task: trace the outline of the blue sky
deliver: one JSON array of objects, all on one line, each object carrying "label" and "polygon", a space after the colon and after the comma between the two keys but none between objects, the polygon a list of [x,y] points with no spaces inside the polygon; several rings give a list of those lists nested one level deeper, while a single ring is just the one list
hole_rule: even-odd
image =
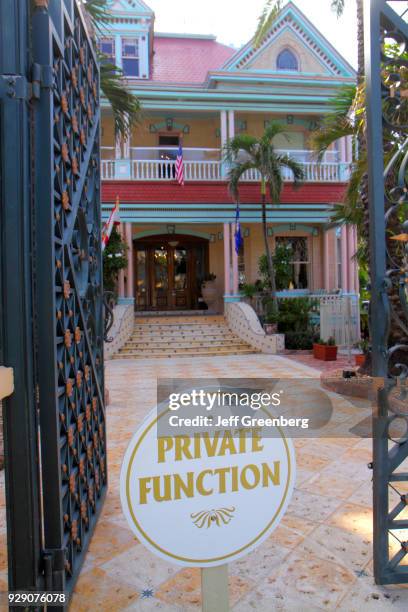
[{"label": "blue sky", "polygon": [[[144,0],[156,12],[156,30],[166,32],[215,34],[220,42],[238,47],[247,42],[251,37],[256,29],[257,19],[261,12],[265,0],[207,0],[203,2],[196,0]],[[356,32],[356,5],[355,0],[346,0],[346,9],[344,15],[338,20],[330,8],[330,0],[293,0],[322,33],[355,68],[356,66],[357,53]],[[391,2],[401,13],[402,2]]]}]

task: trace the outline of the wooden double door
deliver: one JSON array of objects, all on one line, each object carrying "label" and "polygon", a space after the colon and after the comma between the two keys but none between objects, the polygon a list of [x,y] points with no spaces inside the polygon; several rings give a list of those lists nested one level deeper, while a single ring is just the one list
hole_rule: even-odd
[{"label": "wooden double door", "polygon": [[208,240],[199,237],[171,234],[152,236],[136,240],[134,244],[135,296],[135,307],[139,310],[185,310],[198,308],[201,282],[208,271]]}]

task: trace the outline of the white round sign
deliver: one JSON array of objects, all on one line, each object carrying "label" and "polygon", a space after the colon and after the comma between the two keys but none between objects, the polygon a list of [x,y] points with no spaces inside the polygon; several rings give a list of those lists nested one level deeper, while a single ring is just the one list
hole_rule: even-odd
[{"label": "white round sign", "polygon": [[245,555],[262,543],[278,525],[290,501],[295,481],[295,456],[292,442],[279,431],[276,437],[263,437],[261,428],[236,431],[232,428],[209,434],[203,432],[189,436],[157,437],[157,424],[168,409],[160,413],[153,411],[145,420],[131,440],[122,465],[120,486],[122,507],[130,526],[137,537],[152,552],[168,561],[185,566],[211,567],[231,562]]}]

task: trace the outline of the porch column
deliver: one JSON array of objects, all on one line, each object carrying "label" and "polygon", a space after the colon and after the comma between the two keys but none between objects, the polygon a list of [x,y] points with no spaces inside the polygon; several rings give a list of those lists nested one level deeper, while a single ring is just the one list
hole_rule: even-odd
[{"label": "porch column", "polygon": [[234,296],[237,296],[239,292],[239,284],[238,261],[238,255],[235,248],[235,235],[236,225],[234,222],[231,227],[232,228],[231,237],[232,261],[232,291]]},{"label": "porch column", "polygon": [[228,134],[227,116],[227,112],[223,109],[220,114],[221,126],[221,148],[223,148],[227,142]]},{"label": "porch column", "polygon": [[346,140],[346,138],[344,137],[342,138],[341,138],[339,142],[340,146],[340,162],[346,162],[347,160]]},{"label": "porch column", "polygon": [[124,159],[130,159],[130,148],[131,144],[130,139],[131,138],[130,134],[124,139],[123,146],[123,155]]},{"label": "porch column", "polygon": [[134,275],[133,254],[132,223],[126,223],[125,225],[126,243],[128,247],[128,251],[127,253],[128,259],[127,274],[127,278],[126,297],[130,298],[134,298]]},{"label": "porch column", "polygon": [[323,232],[323,256],[324,278],[324,287],[325,291],[330,292],[330,277],[329,270],[330,272],[329,259],[329,233],[326,229]]},{"label": "porch column", "polygon": [[227,142],[228,136],[228,120],[227,113],[224,109],[220,112],[221,130],[221,144],[220,148],[221,152],[220,172],[221,178],[225,177],[227,173],[226,163],[223,160],[223,149]]},{"label": "porch column", "polygon": [[[125,284],[125,273],[124,269],[119,270],[118,281],[118,297],[120,298],[124,298],[126,297]],[[118,230],[121,237],[124,238],[124,228],[122,222],[119,226]]]},{"label": "porch column", "polygon": [[350,292],[357,292],[357,265],[355,259],[353,259],[357,249],[356,230],[355,226],[348,226],[348,246],[349,268],[349,284],[348,282]]},{"label": "porch column", "polygon": [[347,162],[350,163],[352,162],[353,153],[352,136],[347,136],[346,138]]},{"label": "porch column", "polygon": [[348,266],[349,268],[348,247],[348,235],[347,226],[343,225],[341,229],[341,277],[342,275],[341,284],[341,288],[343,292],[348,292],[348,282],[349,274]]},{"label": "porch column", "polygon": [[122,147],[121,138],[120,134],[117,134],[115,142],[115,159],[121,159],[122,157]]},{"label": "porch column", "polygon": [[229,110],[231,111],[228,111],[228,119],[229,129],[228,138],[232,140],[235,136],[235,113],[233,110]]},{"label": "porch column", "polygon": [[224,223],[223,233],[224,247],[224,296],[231,296],[231,268],[230,245],[230,227],[229,223]]}]

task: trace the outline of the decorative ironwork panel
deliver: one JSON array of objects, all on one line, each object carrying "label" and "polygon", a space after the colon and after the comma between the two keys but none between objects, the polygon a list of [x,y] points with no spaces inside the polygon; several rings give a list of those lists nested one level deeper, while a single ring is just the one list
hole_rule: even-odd
[{"label": "decorative ironwork panel", "polygon": [[371,329],[373,345],[373,374],[378,380],[377,408],[373,420],[374,554],[374,569],[376,582],[382,584],[408,582],[408,522],[406,512],[408,505],[408,396],[406,385],[408,374],[408,216],[408,26],[384,0],[365,0],[367,134],[368,139],[371,261],[372,296],[371,303]]},{"label": "decorative ironwork panel", "polygon": [[99,74],[97,60],[76,2],[54,2],[52,15],[45,6],[37,8],[33,16],[34,60],[42,90],[34,114],[36,222],[35,285],[37,301],[38,381],[42,466],[45,552],[52,568],[52,586],[71,591],[101,507],[107,486],[103,356],[104,320],[103,309],[100,201],[99,120]]}]

